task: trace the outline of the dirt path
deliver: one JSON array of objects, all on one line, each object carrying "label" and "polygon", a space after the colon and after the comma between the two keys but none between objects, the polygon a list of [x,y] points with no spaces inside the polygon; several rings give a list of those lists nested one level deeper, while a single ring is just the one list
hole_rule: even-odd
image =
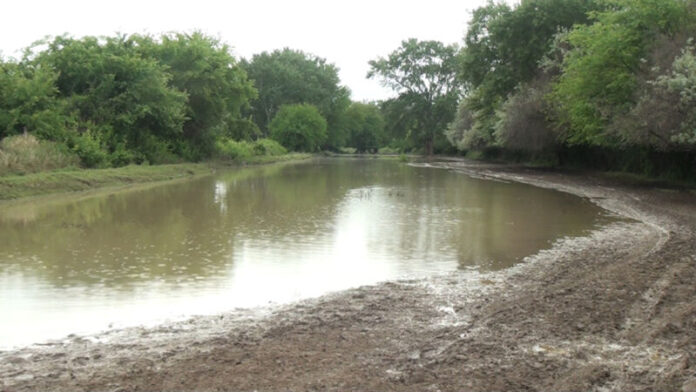
[{"label": "dirt path", "polygon": [[644,391],[673,391],[696,392],[696,197],[695,193],[619,185],[597,178],[459,161],[439,165],[470,175],[509,181],[519,181],[588,197],[602,207],[633,220],[615,223],[587,237],[562,240],[510,270],[486,274],[456,273],[429,279],[393,282],[355,289],[282,307],[237,312],[149,329],[130,329],[103,334],[97,341],[76,337],[67,343],[0,353],[0,391],[153,391],[157,390],[294,391]]}]

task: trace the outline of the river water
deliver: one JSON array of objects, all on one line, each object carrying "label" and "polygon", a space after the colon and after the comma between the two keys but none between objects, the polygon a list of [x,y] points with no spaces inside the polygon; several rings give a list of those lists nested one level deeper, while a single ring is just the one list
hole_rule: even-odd
[{"label": "river water", "polygon": [[316,159],[310,161],[231,170],[193,180],[114,192],[51,197],[0,206],[0,348],[12,348],[75,334],[89,334],[116,327],[152,324],[194,315],[213,314],[237,308],[289,302],[347,288],[398,278],[419,277],[459,270],[496,270],[511,266],[562,237],[582,235],[613,219],[590,202],[567,194],[530,186],[475,179],[447,170],[406,165],[395,160],[345,159]]}]

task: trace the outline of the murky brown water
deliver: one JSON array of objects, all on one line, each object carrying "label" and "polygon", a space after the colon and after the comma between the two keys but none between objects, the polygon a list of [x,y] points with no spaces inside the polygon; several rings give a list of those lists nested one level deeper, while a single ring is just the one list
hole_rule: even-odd
[{"label": "murky brown water", "polygon": [[71,333],[92,333],[112,327],[156,323],[167,319],[220,312],[234,308],[286,302],[389,279],[419,276],[470,268],[489,270],[508,267],[561,237],[579,235],[611,219],[589,202],[566,194],[523,185],[472,179],[443,169],[413,167],[391,160],[330,159],[228,171],[211,177],[108,194],[51,198],[0,207],[0,348],[14,347],[66,336]]}]

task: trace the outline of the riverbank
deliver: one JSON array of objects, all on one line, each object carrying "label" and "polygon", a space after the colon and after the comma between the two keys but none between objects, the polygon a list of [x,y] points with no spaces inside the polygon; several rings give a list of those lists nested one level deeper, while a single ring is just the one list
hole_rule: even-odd
[{"label": "riverbank", "polygon": [[488,391],[543,390],[566,391],[591,390],[637,390],[694,391],[696,386],[696,195],[691,191],[678,191],[616,182],[604,176],[589,176],[456,160],[431,166],[498,181],[517,181],[576,194],[628,219],[609,225],[585,237],[564,239],[512,269],[493,273],[455,273],[434,278],[392,282],[350,290],[285,306],[245,310],[165,325],[152,329],[126,329],[88,338],[74,337],[64,342],[0,353],[0,390],[15,391],[47,390],[232,390],[236,391],[313,390]]},{"label": "riverbank", "polygon": [[100,169],[81,169],[61,170],[20,175],[14,175],[0,176],[0,200],[12,200],[27,197],[70,192],[83,191],[111,187],[116,187],[181,179],[202,175],[211,174],[215,169],[250,165],[265,164],[310,158],[312,154],[293,153],[279,156],[256,156],[240,161],[216,161],[204,163],[188,163],[165,165],[132,165],[118,168]]}]

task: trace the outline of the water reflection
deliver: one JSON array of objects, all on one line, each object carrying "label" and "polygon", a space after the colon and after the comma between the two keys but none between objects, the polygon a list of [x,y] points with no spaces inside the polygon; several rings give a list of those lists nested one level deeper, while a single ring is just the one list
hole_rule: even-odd
[{"label": "water reflection", "polygon": [[562,236],[579,234],[609,219],[590,203],[564,194],[522,185],[476,180],[446,170],[413,167],[390,161],[333,159],[235,170],[191,181],[79,198],[61,198],[4,206],[0,214],[0,347],[20,345],[77,332],[94,332],[111,324],[124,325],[152,322],[175,316],[219,312],[235,307],[289,301],[358,285],[407,276],[418,276],[474,266],[485,269],[505,268]]}]

